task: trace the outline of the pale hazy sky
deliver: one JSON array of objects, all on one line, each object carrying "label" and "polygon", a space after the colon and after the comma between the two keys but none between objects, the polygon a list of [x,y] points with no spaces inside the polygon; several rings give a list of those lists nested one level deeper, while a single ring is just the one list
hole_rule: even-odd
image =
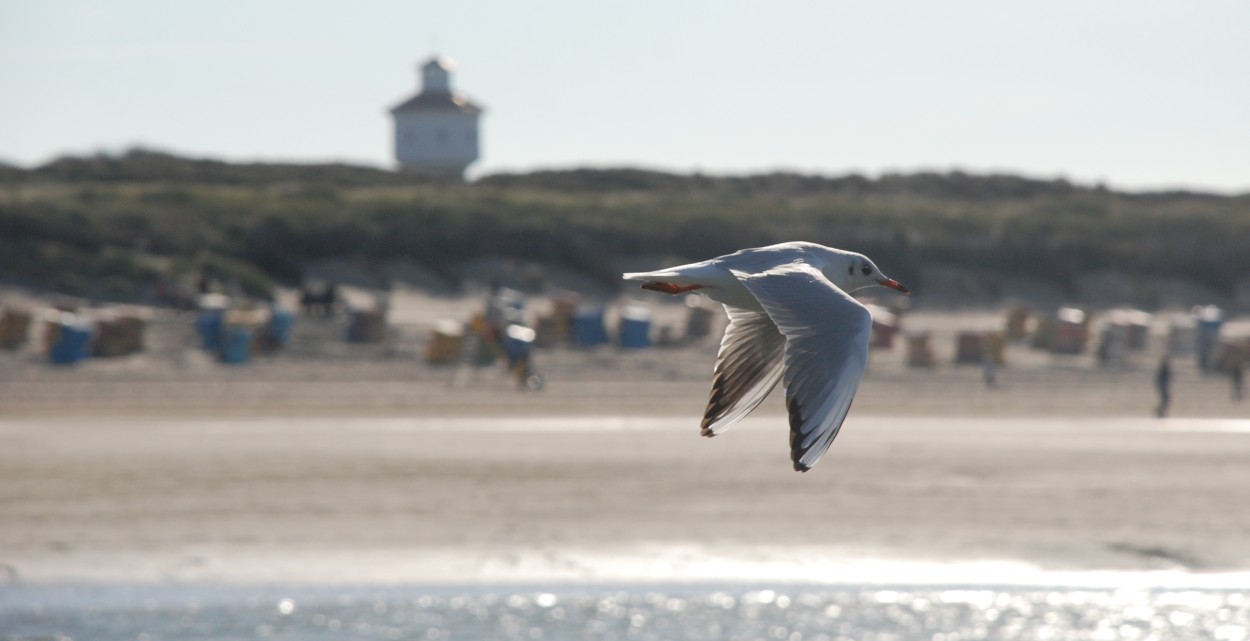
[{"label": "pale hazy sky", "polygon": [[727,2],[552,0],[342,1],[0,0],[0,159],[30,167],[64,153],[114,152],[138,145],[190,155],[231,160],[342,161],[391,167],[389,108],[417,91],[417,64],[436,50],[458,61],[455,85],[485,106],[482,159],[470,173],[596,165],[732,174],[781,169],[830,174],[919,170],[1006,171],[1135,189],[1179,187],[1250,192],[1250,2],[1193,0],[1168,2],[1079,0],[811,1]]}]

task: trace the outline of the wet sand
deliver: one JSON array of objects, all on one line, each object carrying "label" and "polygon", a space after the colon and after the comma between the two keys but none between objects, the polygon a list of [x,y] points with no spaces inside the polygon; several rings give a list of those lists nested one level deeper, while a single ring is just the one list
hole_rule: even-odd
[{"label": "wet sand", "polygon": [[[837,582],[878,563],[1005,563],[1007,574],[1025,565],[1054,570],[1174,570],[1200,572],[1246,570],[1250,560],[1250,421],[1219,419],[1016,419],[854,415],[825,459],[807,475],[790,470],[780,408],[771,408],[716,439],[702,439],[691,416],[622,417],[623,413],[512,418],[494,415],[220,418],[8,418],[0,423],[0,560],[11,579],[34,581],[448,581],[747,578],[757,576]],[[948,565],[950,581],[969,577]]]}]

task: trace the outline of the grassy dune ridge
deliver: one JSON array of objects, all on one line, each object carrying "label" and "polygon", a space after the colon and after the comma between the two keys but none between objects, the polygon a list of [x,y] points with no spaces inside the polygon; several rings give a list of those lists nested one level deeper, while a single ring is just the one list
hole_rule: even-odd
[{"label": "grassy dune ridge", "polygon": [[437,183],[378,169],[340,165],[229,164],[134,150],[123,155],[60,159],[32,170],[0,166],[0,279],[21,284],[122,299],[143,298],[160,279],[188,282],[204,269],[236,279],[252,294],[262,296],[275,283],[297,283],[307,264],[342,257],[367,265],[406,257],[455,283],[457,266],[470,259],[499,256],[526,259],[576,270],[606,285],[614,284],[625,260],[639,255],[697,260],[743,247],[803,238],[866,252],[900,279],[923,287],[927,265],[938,263],[1033,278],[1070,291],[1078,275],[1095,270],[1179,278],[1228,294],[1250,279],[1250,195],[1226,196],[1187,192],[1123,193],[1062,181],[960,173],[829,177],[783,174],[732,177],[671,174],[634,169],[553,171],[487,176],[471,184]]}]

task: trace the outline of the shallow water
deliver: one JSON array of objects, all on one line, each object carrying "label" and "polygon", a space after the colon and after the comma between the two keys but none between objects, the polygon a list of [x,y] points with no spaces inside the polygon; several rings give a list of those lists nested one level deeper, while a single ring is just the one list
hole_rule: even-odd
[{"label": "shallow water", "polygon": [[188,585],[167,586],[0,586],[0,640],[126,641],[270,639],[497,640],[823,640],[1090,639],[1218,639],[1239,641],[1250,638],[1250,590],[1183,589],[1073,589],[1052,587],[711,585],[383,587],[329,586],[291,588]]}]

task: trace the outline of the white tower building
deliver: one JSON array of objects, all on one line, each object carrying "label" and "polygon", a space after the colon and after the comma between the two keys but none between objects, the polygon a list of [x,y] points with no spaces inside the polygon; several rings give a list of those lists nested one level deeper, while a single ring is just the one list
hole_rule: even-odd
[{"label": "white tower building", "polygon": [[395,157],[403,170],[435,177],[462,179],[466,168],[479,158],[479,119],[483,109],[452,88],[451,75],[455,68],[453,60],[435,55],[420,66],[421,82],[420,92],[390,110],[394,124],[394,141]]}]

